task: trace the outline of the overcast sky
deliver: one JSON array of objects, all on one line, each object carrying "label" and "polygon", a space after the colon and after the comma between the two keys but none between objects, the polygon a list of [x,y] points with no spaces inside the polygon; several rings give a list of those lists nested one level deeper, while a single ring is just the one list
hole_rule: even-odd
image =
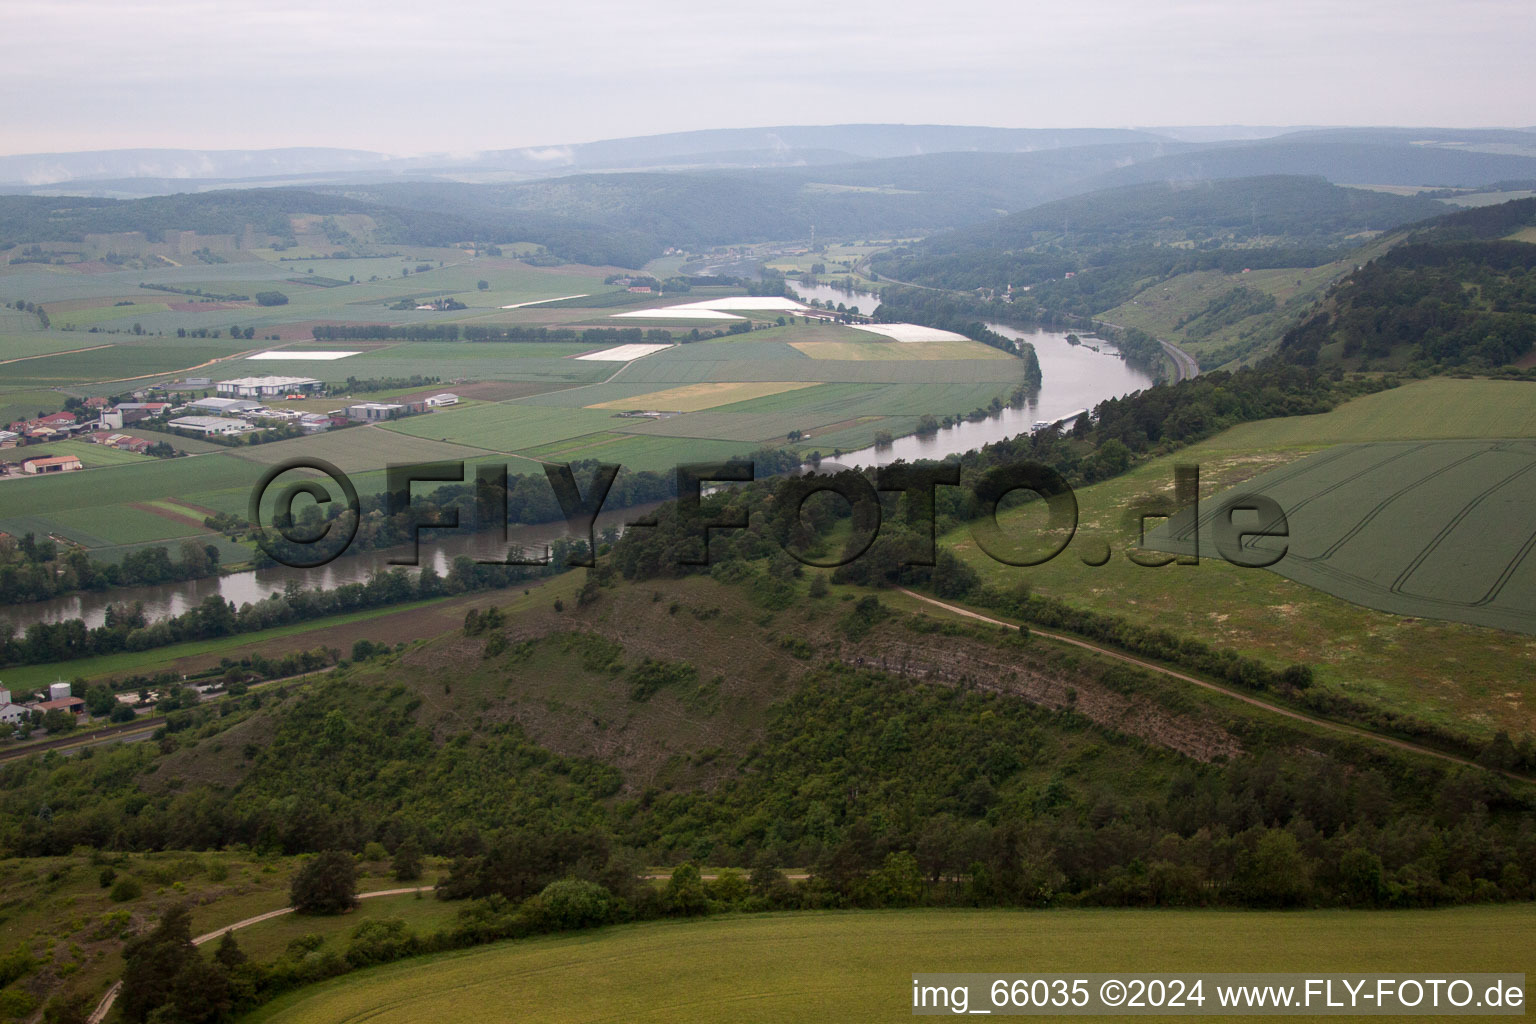
[{"label": "overcast sky", "polygon": [[827,4],[745,4],[722,0],[563,2],[342,0],[0,0],[0,152],[19,153],[141,147],[246,148],[310,145],[354,147],[398,154],[475,151],[702,128],[856,122],[981,124],[1008,127],[1104,127],[1225,124],[1400,124],[1466,127],[1536,125],[1536,23],[1532,0],[977,0],[840,0]]}]

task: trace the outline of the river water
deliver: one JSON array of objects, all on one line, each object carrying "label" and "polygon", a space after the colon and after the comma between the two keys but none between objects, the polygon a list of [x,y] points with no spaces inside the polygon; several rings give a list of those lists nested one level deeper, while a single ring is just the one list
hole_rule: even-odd
[{"label": "river water", "polygon": [[[896,460],[938,459],[1028,432],[1037,421],[1051,421],[1152,385],[1150,376],[1128,365],[1108,343],[1084,334],[1082,344],[1070,345],[1065,331],[1025,330],[994,323],[987,326],[1001,335],[1033,344],[1042,369],[1043,388],[1024,405],[977,422],[964,422],[930,436],[898,438],[890,446],[843,453],[836,461],[845,466],[881,466]],[[0,608],[0,620],[20,631],[33,623],[83,618],[90,627],[102,624],[108,605],[141,602],[150,621],[180,614],[214,594],[240,605],[282,592],[292,580],[312,589],[365,581],[379,568],[392,568],[389,560],[409,553],[404,549],[382,549],[342,558],[315,570],[277,566],[182,583],[74,594],[50,600]],[[499,538],[489,533],[471,534],[426,531],[421,538],[420,559],[445,574],[458,555],[495,560],[506,553]],[[877,297],[867,292],[846,292],[824,284],[809,289],[795,285],[802,297],[855,305],[868,314],[878,305]],[[511,527],[509,542],[536,550],[566,535],[564,523]],[[647,514],[655,506],[608,511],[599,516],[597,530],[618,528]]]}]

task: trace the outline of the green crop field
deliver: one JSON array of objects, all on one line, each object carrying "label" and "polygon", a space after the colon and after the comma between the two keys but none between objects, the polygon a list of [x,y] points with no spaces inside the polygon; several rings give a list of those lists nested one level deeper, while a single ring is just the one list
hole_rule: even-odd
[{"label": "green crop field", "polygon": [[64,398],[59,392],[48,390],[30,390],[18,388],[0,389],[0,428],[17,420],[32,418],[40,412],[49,413],[58,411],[62,406]]},{"label": "green crop field", "polygon": [[466,459],[485,454],[483,449],[416,437],[373,425],[363,425],[325,432],[317,435],[234,449],[235,457],[265,466],[303,457],[324,459],[333,463],[344,472],[354,473],[380,469],[390,464],[417,463]]},{"label": "green crop field", "polygon": [[1345,442],[1427,439],[1536,437],[1536,382],[1438,378],[1413,382],[1396,389],[1357,399],[1321,416],[1305,416],[1243,424],[1222,436],[1230,447],[1298,448]]},{"label": "green crop field", "polygon": [[142,464],[153,457],[80,440],[71,440],[32,445],[7,451],[3,461],[14,462],[38,457],[55,456],[73,456],[79,458],[85,468]]},{"label": "green crop field", "polygon": [[[1244,549],[1267,558],[1284,553],[1272,569],[1283,576],[1358,604],[1401,615],[1449,619],[1536,635],[1536,527],[1529,512],[1536,503],[1536,441],[1406,441],[1337,446],[1244,483],[1238,490],[1275,499],[1287,517],[1288,537],[1253,537]],[[1202,553],[1214,551],[1213,529],[1223,496],[1202,507],[1199,530]],[[1187,549],[1195,526],[1164,534],[1168,545],[1149,537],[1149,545],[1170,550]]]},{"label": "green crop field", "polygon": [[[1314,667],[1318,685],[1371,704],[1487,735],[1500,728],[1516,735],[1536,729],[1536,642],[1526,635],[1446,619],[1387,614],[1264,570],[1240,568],[1214,556],[1214,546],[1203,546],[1200,565],[1139,566],[1128,557],[1136,532],[1127,510],[1150,497],[1171,497],[1175,464],[1199,465],[1202,503],[1210,509],[1218,495],[1333,444],[1370,440],[1396,429],[1411,438],[1435,422],[1460,424],[1466,434],[1485,429],[1492,438],[1536,435],[1520,397],[1535,385],[1493,381],[1431,380],[1355,400],[1321,416],[1275,419],[1241,425],[1173,455],[1149,461],[1118,478],[1078,490],[1079,527],[1069,549],[1043,565],[1023,568],[998,564],[978,549],[966,529],[949,535],[946,542],[991,585],[1008,591],[1026,582],[1039,593],[1210,642],[1282,666],[1301,661]],[[1027,509],[1000,516],[1004,529],[1027,536],[1044,525],[1038,511]],[[1098,555],[1107,544],[1113,556],[1104,566],[1090,567],[1081,559]],[[1406,475],[1370,501],[1371,507],[1413,478]],[[1370,509],[1355,508],[1350,526]],[[1429,407],[1438,420],[1417,411]]]},{"label": "green crop field", "polygon": [[390,432],[417,437],[445,440],[489,450],[509,452],[542,445],[565,438],[608,428],[624,422],[611,412],[600,410],[544,408],[519,404],[486,404],[460,410],[442,411],[392,422],[386,427]]},{"label": "green crop field", "polygon": [[255,342],[236,343],[205,340],[150,339],[140,343],[114,341],[108,336],[77,334],[82,347],[98,344],[108,347],[0,364],[0,381],[29,385],[62,385],[91,381],[116,381],[170,374],[222,358],[255,346]]},{"label": "green crop field", "polygon": [[1536,911],[1527,905],[1437,911],[1246,913],[1183,911],[914,911],[769,915],[623,926],[590,933],[516,942],[374,968],[286,995],[245,1019],[253,1024],[329,1024],[366,1019],[374,1024],[430,1020],[450,1024],[489,1024],[515,1014],[546,1022],[651,1021],[679,1024],[709,1021],[768,1022],[893,1020],[911,1013],[913,972],[1002,972],[1337,971],[1342,963],[1362,971],[1521,971],[1536,934]]}]

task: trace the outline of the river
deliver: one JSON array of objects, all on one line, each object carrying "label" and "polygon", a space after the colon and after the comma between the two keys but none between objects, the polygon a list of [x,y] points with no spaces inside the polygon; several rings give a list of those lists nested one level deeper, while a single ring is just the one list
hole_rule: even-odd
[{"label": "river", "polygon": [[[883,465],[896,460],[937,459],[1028,432],[1036,421],[1052,421],[1105,400],[1149,387],[1153,382],[1149,375],[1128,365],[1107,342],[1084,334],[1082,345],[1069,344],[1066,332],[1021,329],[995,323],[986,325],[1003,336],[1034,344],[1044,381],[1040,392],[1019,409],[1008,408],[982,421],[962,423],[928,436],[906,435],[886,447],[872,447],[841,454],[837,463],[847,466]],[[0,608],[0,619],[19,631],[34,623],[83,618],[90,627],[102,624],[109,604],[142,602],[150,622],[182,613],[214,594],[241,606],[283,591],[291,580],[311,589],[366,581],[378,568],[390,568],[389,559],[405,554],[405,549],[383,549],[342,558],[319,569],[295,569],[281,566],[238,572],[213,578],[162,585],[73,594],[55,599]],[[445,574],[458,554],[490,559],[501,555],[500,541],[491,534],[427,533],[422,537],[421,560]],[[855,305],[867,314],[879,303],[875,295],[865,292],[846,292],[824,284],[808,288],[795,285],[802,297]],[[510,541],[536,550],[565,535],[563,523],[511,527]],[[647,513],[654,505],[602,513],[597,529],[617,528]]]},{"label": "river", "polygon": [[[340,558],[323,567],[308,569],[275,566],[192,581],[72,594],[50,600],[0,607],[0,620],[20,631],[35,622],[56,622],[82,617],[91,628],[103,624],[108,605],[142,602],[149,622],[180,614],[212,595],[221,596],[238,607],[284,591],[292,580],[309,589],[330,589],[344,584],[366,582],[376,570],[396,568],[389,560],[410,555],[409,547],[376,549]],[[493,532],[471,533],[425,530],[421,536],[419,561],[445,575],[459,554],[489,560],[505,558],[506,548]],[[507,543],[537,551],[568,534],[563,522],[509,527]],[[656,509],[658,502],[600,513],[595,528],[600,535],[608,528],[618,529]]]}]

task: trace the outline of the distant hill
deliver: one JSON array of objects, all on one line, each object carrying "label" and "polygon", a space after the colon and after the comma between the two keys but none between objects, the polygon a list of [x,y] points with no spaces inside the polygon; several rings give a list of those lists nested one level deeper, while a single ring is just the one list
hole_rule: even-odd
[{"label": "distant hill", "polygon": [[1254,177],[1183,182],[1161,181],[1084,194],[1036,206],[985,225],[932,238],[926,247],[932,252],[956,252],[971,249],[1019,249],[1047,241],[1073,248],[1147,243],[1246,244],[1262,239],[1280,239],[1299,244],[1333,244],[1359,232],[1384,230],[1444,213],[1444,205],[1434,200],[1338,187],[1319,177],[1272,174]]},{"label": "distant hill", "polygon": [[262,178],[293,178],[297,176],[350,176],[352,181],[404,176],[415,180],[500,173],[509,178],[525,179],[596,170],[665,170],[811,166],[944,152],[1029,152],[1114,143],[1159,141],[1154,133],[1122,129],[1014,129],[937,125],[858,124],[693,131],[580,143],[493,150],[467,155],[432,154],[405,158],[358,150],[312,148],[249,150],[128,149],[93,152],[33,154],[0,157],[0,186],[43,187],[96,182],[127,190],[134,179],[154,180],[156,187],[179,183],[181,191],[201,182],[236,184]]},{"label": "distant hill", "polygon": [[1145,161],[1111,171],[1084,185],[1101,188],[1144,182],[1237,178],[1271,174],[1319,175],[1334,183],[1466,187],[1536,176],[1536,136],[1529,133],[1499,133],[1522,136],[1532,155],[1480,151],[1433,145],[1416,145],[1406,138],[1366,142],[1350,136],[1316,135],[1307,134],[1252,143],[1219,145]]},{"label": "distant hill", "polygon": [[79,193],[123,197],[219,187],[298,186],[413,181],[504,183],[599,171],[706,171],[756,169],[812,169],[944,154],[1047,154],[1110,147],[1140,147],[1139,151],[1106,166],[1087,161],[1072,182],[1057,181],[1026,196],[1027,203],[1139,181],[1250,176],[1271,173],[1320,174],[1334,182],[1465,186],[1533,176],[1530,160],[1536,157],[1536,132],[1515,129],[1461,130],[1422,128],[1279,129],[1245,127],[1130,129],[1023,129],[938,125],[849,124],[706,130],[576,143],[403,157],[357,150],[314,148],[259,150],[141,149],[0,156],[0,190]]},{"label": "distant hill", "polygon": [[1037,206],[991,222],[936,235],[908,249],[897,249],[875,261],[875,268],[888,278],[936,287],[965,290],[1029,289],[1029,307],[1057,314],[1091,316],[1119,304],[1155,281],[1197,270],[1319,266],[1357,244],[1356,236],[1392,229],[1445,211],[1435,200],[1339,187],[1317,177],[1271,175],[1241,179],[1180,183],[1157,182],[1095,192]]}]

